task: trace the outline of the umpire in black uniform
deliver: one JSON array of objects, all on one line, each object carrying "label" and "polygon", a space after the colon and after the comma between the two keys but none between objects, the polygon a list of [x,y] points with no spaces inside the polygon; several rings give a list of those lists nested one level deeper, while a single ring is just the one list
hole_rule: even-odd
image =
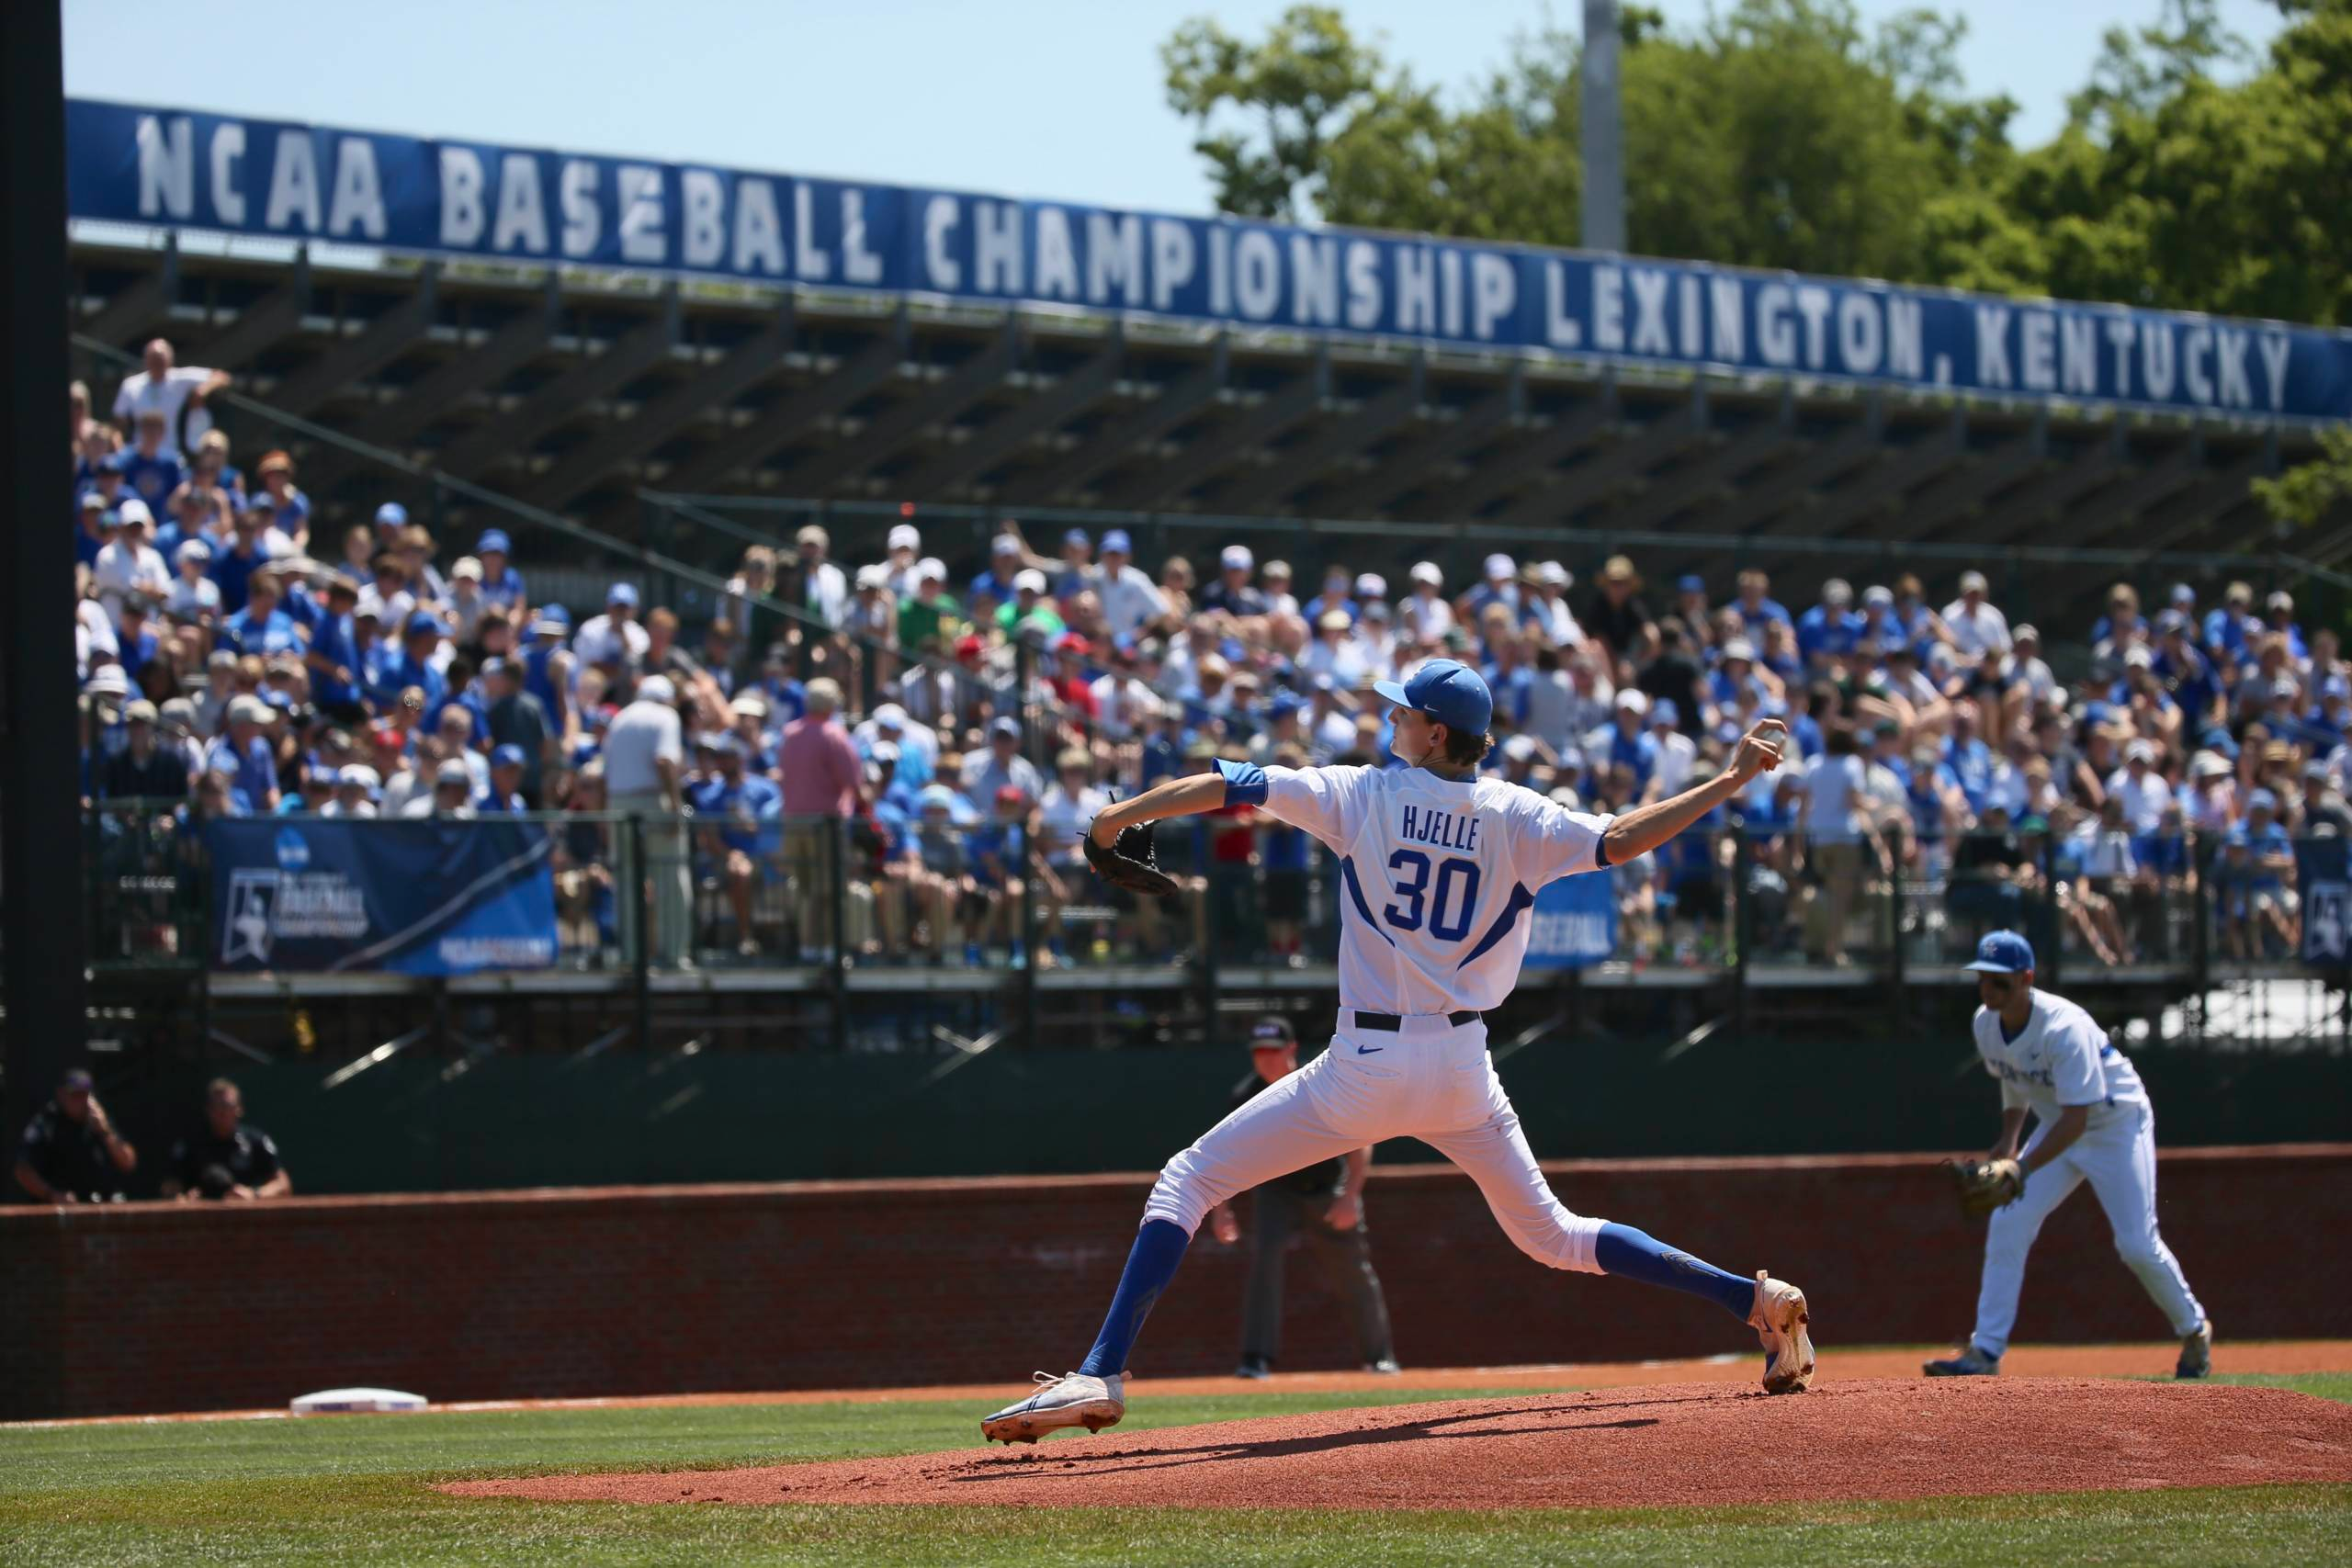
[{"label": "umpire in black uniform", "polygon": [[[1279,1354],[1285,1256],[1293,1235],[1303,1237],[1331,1271],[1348,1298],[1360,1359],[1367,1371],[1397,1372],[1385,1297],[1371,1261],[1362,1196],[1373,1153],[1368,1146],[1267,1182],[1252,1190],[1251,1263],[1246,1295],[1242,1352],[1237,1376],[1266,1378]],[[1252,1071],[1236,1085],[1231,1101],[1237,1110],[1268,1087],[1298,1069],[1296,1036],[1287,1020],[1269,1015],[1253,1025],[1250,1042]],[[1216,1240],[1230,1246],[1241,1237],[1232,1202],[1216,1205],[1207,1218]]]}]

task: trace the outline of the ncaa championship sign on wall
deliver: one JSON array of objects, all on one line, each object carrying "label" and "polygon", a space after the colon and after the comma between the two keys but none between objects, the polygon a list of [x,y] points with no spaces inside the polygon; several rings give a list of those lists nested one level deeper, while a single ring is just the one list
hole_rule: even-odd
[{"label": "ncaa championship sign on wall", "polygon": [[367,132],[76,98],[68,104],[69,206],[74,217],[357,244],[425,254],[656,271],[721,279],[1136,313],[1221,323],[1770,375],[1806,375],[1938,391],[2309,421],[2352,419],[2352,333],[2148,310],[2034,300],[1558,250],[1163,214]]},{"label": "ncaa championship sign on wall", "polygon": [[489,821],[231,818],[207,823],[204,841],[211,858],[217,969],[346,972],[385,971],[439,976],[550,966],[557,957],[557,937],[548,829],[537,824]]}]

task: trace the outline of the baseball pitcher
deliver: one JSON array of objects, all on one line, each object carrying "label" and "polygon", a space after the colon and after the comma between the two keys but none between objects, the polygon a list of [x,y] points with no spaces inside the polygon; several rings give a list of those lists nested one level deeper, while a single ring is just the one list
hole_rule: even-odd
[{"label": "baseball pitcher", "polygon": [[1492,695],[1476,672],[1453,660],[1430,660],[1406,681],[1373,688],[1395,710],[1392,749],[1407,767],[1269,767],[1221,761],[1215,772],[1165,783],[1105,810],[1089,829],[1088,856],[1109,879],[1147,893],[1166,881],[1151,864],[1148,824],[1245,803],[1317,837],[1339,857],[1343,886],[1336,1037],[1319,1057],[1241,1106],[1162,1168],[1098,1339],[1074,1372],[1037,1374],[1035,1393],[981,1421],[984,1437],[1012,1443],[1074,1425],[1098,1430],[1122,1418],[1128,1351],[1209,1210],[1269,1179],[1396,1136],[1418,1137],[1470,1174],[1511,1240],[1552,1269],[1625,1276],[1713,1300],[1758,1332],[1767,1356],[1763,1384],[1772,1393],[1804,1391],[1815,1370],[1804,1294],[1759,1270],[1752,1279],[1726,1272],[1630,1227],[1571,1213],[1548,1189],[1488,1056],[1483,1014],[1510,994],[1521,968],[1536,890],[1560,877],[1602,870],[1654,850],[1781,761],[1786,728],[1768,719],[1747,733],[1720,776],[1672,797],[1611,818],[1570,812],[1530,790],[1476,772],[1491,743]]},{"label": "baseball pitcher", "polygon": [[[2182,1340],[2175,1376],[2199,1379],[2211,1371],[2211,1326],[2156,1226],[2154,1111],[2134,1068],[2082,1007],[2034,987],[2034,953],[2026,937],[1996,931],[1983,938],[1973,963],[1982,1004],[1973,1017],[1973,1040],[1989,1075],[2000,1080],[2003,1118],[2000,1136],[1985,1160],[1953,1168],[1964,1213],[1991,1214],[1974,1329],[1970,1343],[1955,1356],[1925,1364],[1930,1376],[1996,1375],[2014,1326],[2028,1252],[2046,1218],[2087,1179],[2109,1221],[2118,1251]],[[2020,1151],[2018,1144],[2029,1111],[2038,1125]]]}]

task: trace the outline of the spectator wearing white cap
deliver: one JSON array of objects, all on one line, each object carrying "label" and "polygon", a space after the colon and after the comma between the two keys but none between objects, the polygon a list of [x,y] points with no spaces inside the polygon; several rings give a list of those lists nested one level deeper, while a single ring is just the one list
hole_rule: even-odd
[{"label": "spectator wearing white cap", "polygon": [[1575,617],[1566,595],[1574,578],[1562,562],[1547,559],[1534,568],[1534,588],[1527,612],[1541,638],[1557,649],[1575,648],[1585,641],[1583,629]]},{"label": "spectator wearing white cap", "polygon": [[1274,559],[1264,562],[1259,571],[1260,587],[1265,600],[1267,615],[1295,616],[1299,614],[1299,604],[1293,591],[1293,569],[1286,560]]},{"label": "spectator wearing white cap", "polygon": [[1481,583],[1462,597],[1456,608],[1460,623],[1474,627],[1482,624],[1488,606],[1498,603],[1507,608],[1514,625],[1521,619],[1522,602],[1516,562],[1510,555],[1498,552],[1487,554],[1483,563]]},{"label": "spectator wearing white cap", "polygon": [[[634,697],[612,721],[603,740],[602,754],[612,810],[639,820],[646,863],[640,873],[650,877],[654,906],[653,962],[684,964],[691,930],[691,871],[681,815],[685,759],[683,730],[673,685],[667,676],[650,675],[638,682]],[[637,902],[625,885],[619,900],[625,953],[637,939]]]},{"label": "spectator wearing white cap", "polygon": [[846,612],[844,628],[853,635],[861,653],[878,648],[876,680],[888,680],[895,673],[899,609],[899,600],[892,588],[893,571],[888,565],[876,563],[859,567],[854,579],[854,597]]},{"label": "spectator wearing white cap", "polygon": [[2058,689],[2058,682],[2050,667],[2041,657],[2042,642],[2038,627],[2029,622],[2014,628],[2010,651],[2003,665],[2004,678],[2013,685],[2022,685],[2028,695],[2028,708],[2038,705],[2045,697]]},{"label": "spectator wearing white cap", "polygon": [[866,718],[852,731],[852,739],[861,757],[872,761],[877,747],[886,744],[896,747],[898,757],[893,781],[917,791],[932,781],[938,764],[938,737],[934,730],[912,724],[905,708],[895,701],[877,705]]},{"label": "spectator wearing white cap", "polygon": [[209,541],[187,538],[176,547],[174,563],[177,572],[164,598],[164,614],[179,624],[209,627],[217,623],[220,613],[220,595],[219,587],[207,573],[213,552]]},{"label": "spectator wearing white cap", "polygon": [[967,585],[967,599],[977,616],[984,599],[989,609],[1011,601],[1014,592],[1014,576],[1025,565],[1026,547],[1017,532],[1001,531],[990,541],[989,566]]},{"label": "spectator wearing white cap", "polygon": [[1014,576],[1012,600],[995,610],[995,624],[1010,638],[1026,640],[1038,649],[1049,647],[1068,629],[1047,591],[1048,585],[1043,571],[1034,568],[1024,568]]},{"label": "spectator wearing white cap", "polygon": [[456,644],[465,645],[476,641],[481,617],[492,606],[483,592],[484,567],[476,557],[467,556],[454,561],[447,575],[448,591],[447,601],[451,636]]},{"label": "spectator wearing white cap", "polygon": [[1402,634],[1416,645],[1440,642],[1456,623],[1453,607],[1442,597],[1442,571],[1435,562],[1425,560],[1414,564],[1408,570],[1409,593],[1396,609]]},{"label": "spectator wearing white cap", "polygon": [[886,540],[887,558],[884,566],[887,585],[894,601],[909,597],[919,592],[922,542],[920,530],[911,523],[899,523],[889,529]]},{"label": "spectator wearing white cap", "polygon": [[447,758],[433,767],[431,790],[413,795],[401,806],[400,815],[407,818],[426,818],[471,819],[476,818],[474,776],[464,761],[457,758]]},{"label": "spectator wearing white cap", "polygon": [[141,595],[152,605],[160,605],[171,590],[171,573],[161,555],[151,546],[152,515],[146,507],[127,504],[117,513],[118,525],[107,542],[102,545],[92,566],[92,579],[104,607],[119,627],[125,595]]},{"label": "spectator wearing white cap", "polygon": [[1372,667],[1364,643],[1355,636],[1348,616],[1338,609],[1324,611],[1314,629],[1315,638],[1297,659],[1297,667],[1306,677],[1328,677],[1341,689],[1355,690],[1369,676]]},{"label": "spectator wearing white cap", "polygon": [[1247,546],[1236,544],[1225,547],[1220,553],[1220,578],[1201,595],[1201,607],[1207,612],[1218,612],[1238,618],[1263,616],[1268,611],[1263,594],[1250,581],[1256,566],[1253,554]]},{"label": "spectator wearing white cap", "polygon": [[2109,796],[2121,801],[2126,823],[2132,833],[2154,834],[2173,793],[2161,773],[2156,770],[2157,750],[2154,742],[2146,739],[2133,739],[2124,748],[2125,765],[2109,775],[2104,784]]},{"label": "spectator wearing white cap", "polygon": [[350,763],[338,770],[333,797],[320,808],[322,816],[358,819],[372,819],[378,817],[381,792],[379,776],[376,769],[365,763]]},{"label": "spectator wearing white cap", "polygon": [[2290,593],[2279,589],[2269,593],[2265,602],[2266,615],[2263,629],[2267,634],[2284,638],[2290,659],[2299,666],[2307,665],[2311,656],[2301,627],[2294,621],[2295,601]]},{"label": "spectator wearing white cap", "polygon": [[1125,529],[1109,529],[1100,542],[1099,563],[1091,583],[1101,604],[1104,627],[1113,639],[1131,639],[1171,612],[1168,597],[1145,571],[1134,563],[1132,544]]},{"label": "spectator wearing white cap", "polygon": [[1958,597],[1945,607],[1940,617],[1958,656],[1965,662],[1975,662],[1988,650],[2007,655],[2014,644],[2005,615],[1987,601],[1988,583],[1983,572],[1972,570],[1961,573]]},{"label": "spectator wearing white cap", "polygon": [[1808,668],[1821,669],[1833,660],[1843,660],[1853,654],[1862,630],[1863,617],[1852,611],[1853,591],[1845,579],[1831,577],[1821,584],[1818,602],[1801,615],[1795,623],[1798,653]]},{"label": "spectator wearing white cap", "polygon": [[1646,716],[1648,731],[1657,746],[1657,793],[1660,797],[1671,797],[1686,788],[1697,766],[1697,743],[1680,730],[1681,712],[1676,702],[1668,697],[1653,700]]}]

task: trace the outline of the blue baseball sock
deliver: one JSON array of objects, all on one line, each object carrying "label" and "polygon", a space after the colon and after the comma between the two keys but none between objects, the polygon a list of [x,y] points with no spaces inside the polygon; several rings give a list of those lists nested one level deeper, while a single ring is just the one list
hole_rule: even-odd
[{"label": "blue baseball sock", "polygon": [[1087,1375],[1106,1377],[1123,1374],[1133,1345],[1150,1309],[1177,1269],[1191,1239],[1182,1227],[1169,1220],[1156,1219],[1144,1222],[1133,1246],[1110,1309],[1093,1347],[1077,1371]]},{"label": "blue baseball sock", "polygon": [[1597,1236],[1595,1258],[1605,1272],[1693,1294],[1717,1303],[1746,1323],[1754,1301],[1755,1280],[1729,1273],[1681,1251],[1668,1247],[1640,1230],[1616,1224],[1606,1224]]}]

